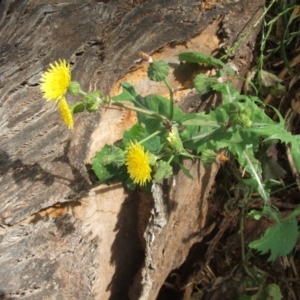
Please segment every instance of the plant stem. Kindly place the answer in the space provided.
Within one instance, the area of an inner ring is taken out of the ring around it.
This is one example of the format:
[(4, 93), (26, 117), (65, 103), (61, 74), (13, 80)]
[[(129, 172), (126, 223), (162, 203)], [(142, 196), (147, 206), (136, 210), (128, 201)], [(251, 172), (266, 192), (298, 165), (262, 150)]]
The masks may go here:
[(245, 248), (244, 231), (244, 221), (245, 207), (245, 203), (243, 203), (242, 210), (241, 209), (240, 223), (240, 227), (239, 231), (240, 229), (241, 244), (241, 248), (242, 262), (245, 262)]
[(84, 96), (88, 94), (80, 89), (79, 90), (79, 94), (83, 95)]
[(169, 91), (170, 95), (170, 115), (169, 119), (171, 122), (173, 118), (174, 108), (174, 100), (173, 98), (174, 92), (168, 81), (165, 79), (164, 78), (164, 83), (165, 83)]
[(156, 131), (142, 140), (138, 142), (141, 144), (145, 142), (155, 136), (159, 134), (160, 132), (161, 134), (161, 130), (158, 130)]
[(169, 164), (170, 164), (174, 157), (174, 155), (171, 155), (171, 156), (167, 162)]
[(277, 0), (273, 0), (269, 6), (269, 7), (265, 9), (264, 13), (262, 15), (255, 24), (253, 24), (250, 28), (235, 44), (228, 50), (226, 54), (221, 57), (220, 60), (222, 60), (226, 59), (233, 53), (234, 53), (239, 46), (250, 34), (253, 30), (264, 18), (267, 13), (271, 7), (276, 1)]
[(135, 106), (126, 105), (125, 103), (121, 102), (117, 101), (119, 102), (113, 102), (110, 104), (124, 108), (141, 113), (158, 119), (162, 121), (168, 121), (168, 120), (165, 116), (155, 113), (151, 111), (135, 107)]

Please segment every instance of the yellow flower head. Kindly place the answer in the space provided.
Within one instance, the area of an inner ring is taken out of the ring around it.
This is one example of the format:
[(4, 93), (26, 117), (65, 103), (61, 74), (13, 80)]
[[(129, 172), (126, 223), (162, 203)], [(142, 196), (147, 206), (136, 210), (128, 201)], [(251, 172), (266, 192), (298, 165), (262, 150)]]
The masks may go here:
[(64, 60), (59, 60), (58, 62), (54, 62), (54, 66), (52, 63), (49, 68), (45, 73), (43, 73), (40, 81), (42, 86), (40, 87), (44, 97), (47, 101), (51, 100), (58, 101), (67, 93), (67, 90), (71, 82), (71, 78), (70, 65)]
[(65, 98), (63, 98), (58, 102), (59, 111), (64, 122), (68, 127), (70, 129), (74, 128), (73, 127), (73, 116), (68, 104)]
[(131, 178), (135, 184), (145, 185), (147, 181), (151, 181), (151, 168), (148, 161), (148, 153), (144, 151), (144, 149), (142, 145), (136, 142), (135, 145), (132, 141), (127, 148), (127, 154), (125, 159), (125, 163), (127, 166), (128, 172)]

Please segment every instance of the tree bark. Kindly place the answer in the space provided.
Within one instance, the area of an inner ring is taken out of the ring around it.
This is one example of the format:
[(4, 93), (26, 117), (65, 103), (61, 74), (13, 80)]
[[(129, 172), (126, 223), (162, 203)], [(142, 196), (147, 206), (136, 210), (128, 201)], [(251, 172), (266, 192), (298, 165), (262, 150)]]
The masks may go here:
[[(72, 77), (87, 91), (101, 90), (105, 94), (115, 91), (118, 80), (126, 78), (138, 84), (137, 90), (143, 94), (149, 88), (141, 79), (141, 63), (136, 61), (138, 51), (143, 51), (171, 62), (179, 51), (195, 51), (204, 46), (206, 54), (212, 54), (220, 40), (218, 34), (222, 33), (225, 46), (229, 47), (254, 25), (261, 14), (264, 1), (259, 0), (249, 3), (245, 0), (232, 3), (199, 2), (190, 0), (170, 1), (64, 1), (20, 0), (1, 0), (0, 5), (0, 172), (1, 176), (0, 231), (0, 298), (10, 299), (155, 299), (168, 274), (183, 263), (194, 243), (201, 241), (206, 231), (207, 198), (217, 171), (217, 167), (204, 168), (201, 163), (185, 162), (195, 180), (190, 180), (180, 172), (165, 186), (154, 185), (152, 196), (134, 193), (129, 195), (124, 192), (121, 186), (94, 188), (94, 181), (89, 172), (89, 159), (107, 139), (102, 136), (109, 127), (109, 141), (113, 142), (120, 138), (123, 129), (134, 123), (134, 115), (123, 111), (109, 112), (75, 115), (75, 128), (71, 131), (62, 126), (54, 104), (43, 100), (39, 88), (39, 80), (49, 63), (59, 59), (66, 59), (72, 64)], [(259, 25), (247, 37), (235, 53), (234, 60), (242, 76), (250, 66), (252, 52)], [(176, 76), (176, 65), (171, 80), (175, 84), (183, 84)], [(213, 28), (214, 35), (203, 34), (208, 27)], [(182, 106), (188, 103), (188, 96), (181, 99)], [(161, 92), (161, 87), (153, 85), (154, 91)], [(196, 102), (202, 99), (196, 95)]]

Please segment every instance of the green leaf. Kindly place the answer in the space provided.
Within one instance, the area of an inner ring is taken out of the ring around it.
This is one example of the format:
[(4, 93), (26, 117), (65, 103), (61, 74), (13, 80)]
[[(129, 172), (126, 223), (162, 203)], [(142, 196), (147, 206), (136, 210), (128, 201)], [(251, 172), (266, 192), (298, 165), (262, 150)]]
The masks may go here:
[(263, 254), (267, 253), (270, 250), (271, 254), (268, 261), (274, 261), (277, 257), (287, 255), (292, 251), (297, 241), (299, 235), (298, 228), (298, 223), (296, 217), (296, 215), (300, 214), (300, 205), (289, 216), (270, 227), (266, 231), (263, 237), (250, 243), (249, 246), (250, 248), (255, 249), (259, 251)]
[(165, 80), (169, 73), (170, 68), (168, 64), (164, 61), (160, 60), (161, 61), (153, 61), (153, 62), (149, 64), (148, 71), (148, 76), (150, 80), (158, 82)]
[(196, 52), (183, 52), (178, 55), (179, 61), (184, 61), (194, 63), (198, 63), (207, 64), (216, 67), (221, 67), (226, 68), (231, 70), (229, 67), (220, 60), (208, 55), (202, 53)]
[[(159, 95), (150, 94), (149, 96), (137, 98), (134, 106), (149, 110), (153, 112), (166, 117), (169, 118), (170, 114), (170, 100)], [(161, 121), (151, 116), (140, 113), (138, 113), (138, 122), (145, 124), (146, 127), (149, 133), (151, 133), (159, 129), (165, 128)], [(183, 113), (178, 106), (174, 106), (173, 121), (180, 123), (185, 117), (186, 119), (186, 114)]]
[[(138, 123), (134, 125), (129, 129), (130, 130), (124, 131), (123, 137), (123, 141), (124, 145), (126, 145), (131, 141), (140, 141), (146, 138), (150, 135), (148, 129), (143, 126)], [(151, 152), (152, 153), (157, 153), (161, 150), (162, 146), (159, 136), (155, 136), (148, 140), (142, 144), (146, 150)]]
[(172, 161), (172, 162), (176, 163), (180, 167), (182, 171), (185, 175), (186, 176), (191, 179), (193, 180), (193, 176), (190, 173), (188, 169), (184, 167), (184, 166), (181, 162), (179, 156), (175, 155)]
[(100, 151), (96, 152), (96, 156), (92, 159), (92, 168), (99, 180), (102, 182), (104, 181), (120, 175), (123, 171), (123, 170), (119, 167), (123, 165), (124, 161), (124, 152), (119, 148), (115, 146), (108, 145), (106, 144)]
[(227, 103), (233, 102), (241, 99), (241, 96), (239, 92), (234, 88), (233, 87), (230, 82), (226, 82), (224, 83), (215, 83), (212, 87), (213, 90), (222, 93), (223, 102), (224, 104)]
[(77, 103), (71, 106), (72, 115), (73, 114), (74, 114), (82, 112), (85, 110), (85, 107), (83, 103), (81, 102), (77, 102)]
[(265, 299), (270, 300), (279, 300), (283, 299), (283, 297), (280, 290), (279, 286), (276, 284), (275, 283), (268, 285), (268, 287), (266, 288), (267, 298)]
[(219, 125), (215, 118), (215, 116), (210, 114), (206, 114), (205, 112), (199, 112), (201, 113), (188, 114), (185, 116), (181, 122), (181, 125), (186, 126), (211, 126), (217, 128), (219, 127)]
[(238, 157), (239, 162), (253, 178), (257, 184), (257, 187), (254, 189), (259, 192), (263, 199), (265, 203), (265, 204), (269, 204), (270, 198), (270, 191), (266, 189), (262, 179), (262, 170), (260, 162), (256, 159), (253, 150), (253, 145), (247, 145), (245, 150)]
[(153, 179), (155, 182), (163, 182), (161, 181), (165, 178), (169, 178), (173, 173), (173, 170), (169, 163), (166, 162), (162, 160), (159, 160), (157, 164), (155, 169), (156, 169), (154, 174)]
[(250, 217), (251, 217), (256, 220), (260, 220), (264, 215), (264, 213), (262, 211), (252, 210), (248, 213), (249, 218)]
[[(248, 213), (248, 216), (254, 218), (255, 220), (259, 220), (264, 216), (270, 216), (274, 221), (279, 222), (279, 213), (276, 209), (269, 205), (264, 205), (263, 209), (262, 211), (252, 210)], [(248, 179), (249, 181), (255, 179)], [(243, 180), (244, 183), (247, 180)]]
[(119, 85), (123, 88), (122, 93), (113, 97), (112, 98), (113, 101), (135, 101), (135, 100), (138, 95), (133, 86), (126, 82), (123, 82)]
[(293, 157), (295, 165), (297, 169), (298, 173), (300, 173), (300, 136), (298, 135), (296, 136), (292, 136), (291, 141), (290, 139), (291, 149), (291, 153)]
[(286, 174), (286, 172), (279, 164), (276, 160), (271, 157), (267, 156), (267, 154), (265, 151), (260, 158), (261, 164), (262, 164), (263, 176), (264, 180), (273, 179), (283, 178)]

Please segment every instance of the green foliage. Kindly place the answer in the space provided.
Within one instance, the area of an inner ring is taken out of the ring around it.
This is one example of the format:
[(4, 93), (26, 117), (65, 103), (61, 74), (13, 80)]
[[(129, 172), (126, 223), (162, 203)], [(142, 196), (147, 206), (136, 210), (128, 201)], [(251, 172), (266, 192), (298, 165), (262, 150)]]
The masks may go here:
[(102, 182), (109, 180), (111, 182), (118, 179), (123, 180), (128, 177), (126, 172), (124, 172), (124, 153), (122, 149), (118, 147), (109, 145), (105, 145), (100, 151), (96, 152), (96, 156), (92, 160), (92, 168), (96, 175), (100, 180)]
[(148, 78), (153, 81), (159, 82), (165, 80), (169, 73), (170, 68), (168, 64), (164, 61), (153, 61), (153, 62), (149, 64), (148, 71)]
[(272, 253), (267, 261), (273, 261), (279, 256), (283, 256), (289, 254), (293, 249), (297, 241), (299, 235), (298, 228), (298, 224), (296, 216), (300, 214), (300, 206), (298, 206), (289, 216), (281, 220), (277, 223), (267, 229), (263, 237), (250, 243), (249, 246), (251, 248), (260, 251), (263, 255), (269, 251)]
[[(228, 81), (220, 82), (215, 78), (211, 78), (200, 73), (194, 80), (195, 88), (200, 94), (213, 90), (220, 92), (223, 96), (223, 104), (209, 113), (184, 114), (177, 106), (173, 107), (168, 99), (158, 95), (149, 95), (142, 98), (129, 83), (122, 83), (123, 90), (121, 94), (113, 98), (114, 101), (126, 100), (132, 102), (137, 110), (138, 122), (131, 129), (124, 132), (123, 145), (127, 144), (131, 141), (142, 141), (145, 149), (159, 158), (154, 167), (153, 181), (159, 182), (172, 175), (172, 168), (168, 160), (178, 165), (187, 176), (192, 179), (190, 172), (183, 167), (180, 156), (191, 156), (191, 151), (197, 154), (203, 152), (204, 163), (215, 162), (219, 150), (226, 149), (236, 158), (239, 164), (250, 177), (241, 181), (259, 193), (264, 200), (263, 211), (252, 211), (249, 215), (258, 220), (265, 215), (271, 216), (277, 223), (268, 229), (262, 238), (251, 243), (249, 247), (264, 253), (271, 251), (269, 260), (273, 261), (276, 257), (289, 254), (294, 247), (298, 237), (298, 229), (296, 215), (299, 209), (283, 220), (279, 220), (278, 212), (270, 206), (270, 195), (271, 187), (278, 182), (270, 180), (264, 181), (262, 174), (262, 164), (257, 158), (262, 142), (281, 141), (291, 145), (291, 152), (295, 157), (300, 155), (300, 140), (286, 131), (284, 119), (275, 108), (279, 121), (275, 122), (265, 114), (265, 105), (256, 97), (240, 95), (231, 85)], [(114, 179), (119, 170), (112, 158), (117, 153), (116, 148), (105, 147), (96, 156), (93, 161), (93, 168), (100, 180)], [(205, 63), (219, 67), (225, 67), (220, 61), (197, 53), (185, 53), (178, 58), (190, 62)], [(163, 80), (167, 73), (161, 62), (157, 62), (149, 66), (152, 79), (158, 80), (157, 76), (161, 76), (159, 80)], [(272, 80), (277, 83), (277, 79), (263, 71), (261, 71), (265, 85), (272, 85)], [(173, 108), (173, 117), (172, 122), (167, 120)], [(165, 70), (164, 75), (160, 69)], [(184, 129), (176, 130), (181, 127)], [(171, 126), (172, 130), (167, 127)], [(260, 293), (257, 297), (261, 297)]]
[(203, 74), (200, 74), (196, 76), (193, 82), (194, 82), (194, 86), (197, 91), (201, 94), (204, 94), (208, 92), (212, 89), (212, 87), (216, 82), (217, 81), (213, 78), (211, 78)]
[[(168, 64), (159, 60), (149, 64), (148, 74), (150, 79), (156, 81), (164, 81), (170, 91), (170, 99), (157, 95), (151, 94), (143, 97), (136, 92), (133, 86), (126, 82), (121, 84), (123, 91), (118, 95), (112, 98), (112, 103), (121, 106), (123, 101), (130, 101), (134, 105), (127, 108), (137, 111), (138, 123), (128, 130), (124, 131), (123, 139), (119, 146), (104, 147), (93, 160), (93, 168), (100, 181), (111, 180), (122, 177), (121, 172), (127, 173), (123, 177), (125, 182), (130, 185), (130, 181), (124, 163), (125, 148), (130, 142), (134, 141), (142, 144), (146, 151), (153, 157), (151, 165), (152, 171), (152, 180), (159, 182), (171, 176), (173, 171), (172, 165), (178, 165), (187, 177), (193, 179), (191, 175), (181, 162), (184, 157), (198, 158), (201, 153), (205, 164), (218, 162), (218, 153), (225, 150), (230, 153), (231, 159), (235, 159), (243, 171), (244, 178), (240, 178), (240, 182), (260, 194), (264, 202), (262, 210), (253, 210), (248, 215), (258, 220), (265, 216), (269, 216), (276, 221), (275, 225), (269, 228), (261, 239), (252, 242), (249, 247), (264, 253), (270, 251), (270, 261), (279, 256), (286, 255), (292, 251), (298, 236), (298, 230), (295, 213), (280, 221), (279, 212), (270, 205), (270, 198), (271, 188), (278, 183), (272, 176), (264, 176), (263, 172), (268, 166), (258, 158), (266, 158), (266, 145), (280, 141), (290, 145), (292, 155), (295, 159), (297, 168), (300, 170), (300, 160), (296, 159), (300, 154), (300, 136), (294, 136), (286, 130), (286, 124), (280, 113), (273, 107), (279, 121), (275, 122), (265, 113), (266, 107), (259, 98), (249, 95), (241, 95), (231, 84), (226, 72), (231, 72), (230, 68), (220, 60), (200, 53), (187, 52), (179, 55), (179, 60), (190, 62), (207, 64), (219, 69), (216, 76), (210, 77), (203, 74), (197, 75), (194, 80), (194, 85), (197, 91), (202, 94), (212, 91), (216, 91), (222, 95), (223, 103), (215, 109), (207, 113), (202, 112), (190, 114), (183, 113), (173, 102), (173, 92), (166, 80), (169, 70)], [(261, 80), (265, 86), (273, 86), (281, 82), (271, 74), (262, 70), (260, 72)], [(119, 157), (119, 165), (114, 158)], [(283, 238), (286, 243), (281, 243)]]
[(81, 102), (77, 102), (77, 103), (72, 106), (71, 105), (71, 110), (73, 114), (79, 113), (84, 111), (85, 109), (85, 107), (83, 103)]
[[(226, 61), (198, 52), (185, 52), (178, 55), (179, 61), (206, 65), (214, 70), (214, 77), (200, 73), (194, 77), (193, 86), (198, 93), (205, 94), (214, 92), (222, 98), (222, 104), (207, 113), (184, 113), (174, 102), (174, 90), (167, 80), (170, 70), (168, 63), (161, 60), (154, 62), (148, 54), (142, 53), (143, 60), (149, 63), (147, 75), (151, 81), (163, 82), (169, 90), (169, 98), (153, 94), (140, 96), (131, 84), (125, 82), (121, 84), (122, 92), (115, 97), (103, 96), (101, 92), (87, 93), (82, 91), (78, 82), (68, 82), (67, 91), (71, 96), (82, 97), (82, 100), (70, 107), (73, 115), (84, 111), (93, 112), (97, 111), (100, 105), (109, 104), (136, 111), (138, 122), (129, 129), (124, 131), (122, 140), (113, 145), (105, 145), (92, 160), (92, 168), (100, 182), (112, 183), (120, 180), (128, 189), (135, 189), (137, 184), (144, 185), (145, 191), (150, 191), (153, 182), (159, 183), (173, 175), (173, 165), (179, 167), (186, 176), (192, 180), (194, 179), (182, 162), (185, 157), (196, 159), (201, 157), (204, 165), (215, 163), (222, 164), (230, 159), (231, 176), (235, 177), (242, 190), (239, 206), (243, 219), (248, 211), (248, 217), (258, 220), (268, 216), (276, 223), (267, 229), (261, 238), (250, 243), (248, 247), (263, 254), (270, 253), (268, 261), (273, 261), (278, 257), (290, 254), (294, 248), (299, 236), (297, 217), (300, 213), (300, 205), (288, 216), (282, 219), (280, 212), (270, 203), (271, 188), (279, 182), (275, 180), (286, 172), (267, 151), (270, 145), (280, 142), (285, 144), (289, 149), (297, 171), (300, 172), (300, 135), (296, 136), (286, 130), (285, 118), (274, 108), (270, 107), (278, 117), (276, 122), (266, 114), (266, 106), (261, 99), (269, 94), (280, 98), (286, 91), (280, 78), (266, 70), (264, 63), (272, 54), (279, 52), (283, 62), (290, 73), (294, 74), (286, 53), (286, 46), (298, 37), (300, 31), (292, 32), (291, 27), (298, 20), (300, 8), (295, 2), (280, 1), (281, 11), (267, 22), (268, 15), (275, 0), (268, 5), (261, 17), (227, 52), (222, 58), (228, 58), (262, 20), (262, 39), (260, 45), (260, 54), (257, 64), (250, 73), (246, 81), (246, 91), (258, 96), (242, 95), (232, 86), (231, 80), (238, 76)], [(250, 274), (250, 268), (244, 263), (247, 278), (243, 281), (247, 287), (257, 283), (261, 289), (253, 296), (242, 296), (238, 299), (283, 299), (277, 284), (266, 285), (264, 276)], [(263, 201), (260, 209), (249, 211), (250, 195), (253, 191), (258, 192)], [(283, 35), (279, 38), (274, 32), (275, 24), (280, 20), (283, 24)], [(271, 36), (274, 48), (267, 52), (266, 47)], [(247, 261), (243, 244), (242, 261)]]
[(155, 182), (157, 182), (161, 183), (163, 179), (168, 178), (173, 174), (173, 170), (171, 166), (168, 162), (161, 160), (157, 163), (156, 167), (156, 171), (153, 179), (154, 179)]
[[(263, 254), (270, 253), (268, 261), (273, 261), (278, 257), (291, 254), (299, 236), (297, 217), (300, 213), (300, 206), (296, 207), (290, 215), (282, 219), (279, 211), (270, 202), (271, 188), (279, 183), (275, 179), (286, 172), (279, 165), (274, 158), (270, 158), (267, 152), (270, 145), (280, 142), (288, 146), (296, 168), (300, 173), (300, 135), (294, 135), (286, 130), (286, 122), (277, 109), (270, 107), (277, 116), (276, 122), (266, 114), (266, 106), (261, 99), (268, 94), (279, 97), (286, 91), (280, 78), (264, 69), (264, 62), (270, 56), (266, 53), (266, 44), (272, 33), (276, 23), (281, 17), (284, 23), (284, 31), (280, 41), (270, 53), (280, 52), (282, 60), (291, 74), (294, 74), (285, 53), (285, 46), (298, 37), (299, 32), (291, 32), (290, 27), (299, 17), (300, 6), (281, 1), (282, 11), (267, 23), (266, 18), (275, 0), (265, 10), (261, 19), (264, 19), (263, 26), (260, 56), (257, 64), (247, 79), (246, 89), (258, 96), (242, 95), (232, 86), (231, 80), (238, 75), (223, 60), (198, 52), (186, 52), (178, 55), (179, 61), (202, 64), (212, 67), (216, 75), (210, 76), (200, 73), (193, 80), (195, 90), (201, 94), (216, 92), (222, 99), (222, 104), (210, 112), (184, 113), (174, 102), (174, 90), (166, 79), (171, 69), (166, 61), (153, 61), (149, 55), (143, 54), (149, 64), (147, 73), (150, 80), (157, 82), (164, 82), (169, 91), (169, 98), (153, 94), (140, 96), (131, 84), (125, 82), (121, 84), (122, 92), (113, 98), (102, 96), (102, 92), (86, 93), (81, 90), (78, 82), (71, 82), (66, 91), (72, 96), (82, 96), (82, 100), (71, 106), (72, 115), (85, 111), (94, 112), (103, 104), (109, 104), (136, 111), (138, 122), (129, 129), (124, 131), (122, 140), (113, 145), (105, 145), (92, 160), (92, 168), (100, 182), (112, 183), (120, 180), (129, 189), (135, 189), (137, 184), (143, 184), (146, 191), (150, 191), (153, 182), (159, 183), (173, 175), (173, 165), (179, 167), (186, 176), (192, 180), (194, 179), (182, 162), (185, 157), (196, 159), (201, 157), (203, 164), (222, 163), (230, 159), (230, 175), (234, 176), (242, 187), (244, 198), (238, 200), (243, 218), (248, 211), (251, 191), (258, 192), (263, 200), (260, 209), (250, 211), (247, 216), (259, 220), (266, 216), (272, 218), (275, 224), (267, 229), (261, 238), (252, 242), (247, 246)], [(249, 268), (244, 264), (248, 276), (245, 285), (258, 284), (262, 288), (253, 296), (242, 296), (238, 299), (283, 299), (277, 284), (271, 284), (265, 287), (266, 282), (259, 276), (252, 276)], [(245, 35), (234, 44), (224, 57), (228, 57), (262, 20), (258, 20)], [(243, 264), (247, 256), (242, 252)]]
[(83, 102), (87, 111), (92, 113), (93, 112), (97, 111), (99, 108), (99, 104), (98, 100), (101, 94), (100, 92), (96, 91), (97, 92), (86, 94), (83, 98)]
[[(131, 141), (140, 141), (147, 138), (150, 134), (147, 127), (142, 126), (140, 123), (138, 123), (128, 130), (124, 131), (123, 137), (123, 141), (124, 145), (126, 145)], [(146, 140), (143, 144), (146, 150), (150, 151), (152, 153), (157, 153), (161, 150), (162, 146), (161, 140), (159, 136), (154, 136), (151, 140)]]
[(184, 61), (194, 63), (198, 63), (205, 64), (219, 68), (225, 68), (231, 70), (229, 67), (220, 60), (208, 55), (202, 53), (196, 52), (183, 52), (185, 53), (180, 53), (178, 56), (179, 61)]

